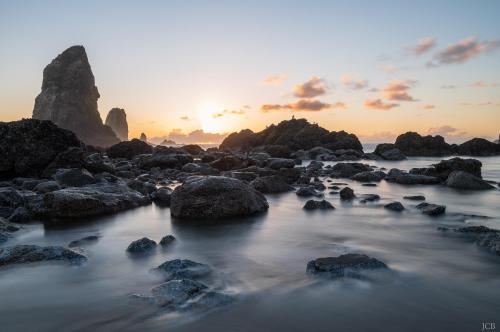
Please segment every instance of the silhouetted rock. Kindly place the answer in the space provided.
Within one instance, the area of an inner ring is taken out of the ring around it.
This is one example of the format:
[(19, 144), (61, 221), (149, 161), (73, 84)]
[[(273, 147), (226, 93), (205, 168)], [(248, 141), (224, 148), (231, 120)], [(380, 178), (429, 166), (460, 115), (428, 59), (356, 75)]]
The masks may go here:
[(243, 160), (237, 157), (237, 156), (228, 155), (220, 158), (210, 163), (209, 166), (214, 168), (220, 171), (227, 171), (242, 168), (243, 166)]
[(103, 125), (97, 106), (97, 101), (100, 96), (98, 92), (87, 56), (83, 46), (74, 46), (69, 48), (55, 58), (43, 71), (42, 91), (36, 98), (32, 118), (42, 120), (50, 120), (58, 126), (73, 132), (85, 143), (89, 145), (105, 147), (118, 143), (119, 141), (112, 129), (107, 126)]
[(265, 211), (269, 208), (266, 198), (259, 192), (252, 187), (237, 179), (219, 176), (194, 176), (188, 178), (182, 185), (177, 187), (172, 194), (171, 199), (171, 212), (172, 216), (185, 219), (216, 219), (249, 215)]
[(255, 133), (250, 130), (243, 130), (238, 133), (233, 133), (226, 137), (220, 146), (221, 149), (234, 149), (247, 150), (261, 146), (279, 145), (288, 147), (291, 151), (306, 150), (319, 146), (332, 150), (347, 149), (362, 151), (362, 146), (356, 136), (343, 131), (337, 132), (331, 132), (315, 124), (310, 124), (306, 119), (292, 119), (283, 121), (276, 125), (269, 126), (261, 132)]
[(292, 151), (288, 146), (284, 145), (265, 145), (261, 146), (258, 146), (251, 151), (256, 152), (264, 152), (275, 158), (290, 158)]
[(390, 144), (384, 143), (386, 144), (381, 144), (377, 145), (375, 150), (373, 153), (378, 156), (385, 160), (391, 160), (393, 161), (404, 160), (407, 158), (406, 157), (401, 150), (397, 148), (395, 144)]
[(399, 212), (404, 210), (405, 209), (403, 205), (399, 202), (392, 202), (385, 205), (384, 204), (384, 208), (389, 209), (387, 210), (395, 211)]
[(485, 139), (479, 138), (474, 138), (459, 145), (458, 145), (457, 149), (458, 153), (462, 155), (479, 156), (487, 156), (500, 155), (500, 144), (494, 143)]
[(70, 249), (59, 246), (47, 246), (43, 247), (35, 245), (16, 245), (11, 247), (4, 247), (0, 248), (0, 266), (4, 266), (14, 264), (30, 263), (44, 261), (64, 261), (73, 264), (80, 264), (88, 259), (82, 254)]
[(410, 174), (414, 174), (430, 176), (438, 178), (441, 181), (445, 181), (452, 172), (457, 171), (464, 171), (469, 173), (481, 179), (481, 171), (482, 163), (475, 159), (464, 159), (456, 157), (447, 160), (443, 160), (437, 164), (433, 164), (431, 167), (425, 168), (415, 168), (410, 170)]
[(116, 135), (120, 140), (124, 141), (128, 140), (128, 125), (125, 110), (120, 108), (112, 108), (109, 112), (106, 118), (105, 124), (111, 128)]
[(186, 152), (192, 155), (197, 156), (203, 154), (205, 151), (199, 145), (193, 144), (188, 144), (190, 145), (185, 145), (180, 148), (181, 150)]
[(467, 172), (461, 171), (453, 171), (448, 177), (445, 183), (448, 187), (459, 189), (476, 190), (482, 190), (495, 189), (492, 185), (481, 179)]
[(114, 145), (107, 149), (107, 153), (110, 158), (122, 158), (131, 159), (136, 156), (142, 154), (149, 154), (153, 152), (153, 147), (147, 143), (137, 139), (133, 139), (130, 141), (125, 141)]
[(443, 137), (438, 135), (434, 136), (422, 136), (414, 132), (408, 132), (398, 136), (394, 145), (406, 156), (444, 156), (451, 155), (455, 152), (450, 145), (446, 143)]
[(144, 142), (147, 142), (147, 137), (145, 133), (141, 133), (140, 137), (139, 139)]
[(59, 128), (50, 121), (44, 121), (29, 119), (22, 119), (24, 120), (9, 122), (0, 122), (0, 156), (0, 178), (4, 178), (18, 176), (40, 176), (44, 170), (60, 153), (65, 151), (71, 147), (76, 147), (81, 148), (83, 145), (74, 134), (69, 131)]
[(306, 271), (310, 274), (334, 279), (347, 277), (352, 278), (363, 278), (363, 271), (369, 270), (384, 269), (388, 268), (386, 264), (374, 258), (372, 258), (366, 255), (358, 254), (346, 254), (336, 257), (332, 257), (318, 258), (309, 262), (308, 262)]
[(355, 198), (355, 196), (354, 192), (351, 188), (347, 187), (346, 187), (341, 190), (340, 191), (339, 193), (341, 200), (351, 200)]

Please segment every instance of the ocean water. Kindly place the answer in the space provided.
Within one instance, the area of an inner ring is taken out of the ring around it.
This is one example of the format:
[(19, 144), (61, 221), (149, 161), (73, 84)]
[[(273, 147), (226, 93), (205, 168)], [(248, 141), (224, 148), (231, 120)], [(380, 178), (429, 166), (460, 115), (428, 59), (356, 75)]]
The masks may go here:
[[(99, 233), (101, 237), (97, 243), (86, 247), (88, 262), (79, 267), (51, 263), (0, 268), (0, 331), (339, 331), (482, 331), (482, 323), (493, 322), (500, 325), (500, 258), (478, 247), (471, 241), (437, 230), (438, 226), (459, 227), (469, 225), (483, 225), (500, 230), (500, 189), (482, 192), (459, 191), (440, 186), (405, 186), (382, 181), (377, 187), (364, 187), (350, 180), (338, 179), (334, 182), (347, 182), (356, 194), (377, 193), (383, 198), (378, 202), (362, 204), (357, 201), (345, 204), (325, 190), (325, 198), (336, 207), (335, 211), (307, 213), (302, 208), (306, 200), (291, 193), (267, 196), (270, 206), (268, 213), (253, 217), (208, 224), (193, 224), (172, 220), (168, 208), (160, 208), (154, 205), (90, 220), (73, 221), (62, 225), (29, 225), (10, 243), (64, 245), (83, 236)], [(146, 293), (161, 282), (149, 270), (168, 259), (187, 258), (213, 266), (216, 285), (239, 299), (232, 305), (200, 315), (168, 315), (147, 304), (131, 301), (127, 296), (132, 293)], [(307, 261), (318, 257), (335, 256), (348, 252), (364, 253), (384, 261), (392, 272), (374, 276), (372, 281), (346, 280), (320, 281), (305, 274)], [(131, 241), (146, 236), (158, 241), (166, 234), (173, 234), (178, 240), (170, 247), (138, 260), (129, 256), (124, 251)], [(415, 202), (402, 200), (404, 195), (425, 195), (429, 202), (447, 205), (447, 215), (436, 218), (425, 216), (414, 209)], [(402, 162), (368, 162), (381, 167), (407, 169), (424, 166), (437, 162), (439, 158), (413, 158)], [(500, 182), (500, 157), (480, 158), (483, 163), (483, 178)], [(395, 200), (401, 201), (407, 209), (400, 214), (385, 210), (382, 205)]]

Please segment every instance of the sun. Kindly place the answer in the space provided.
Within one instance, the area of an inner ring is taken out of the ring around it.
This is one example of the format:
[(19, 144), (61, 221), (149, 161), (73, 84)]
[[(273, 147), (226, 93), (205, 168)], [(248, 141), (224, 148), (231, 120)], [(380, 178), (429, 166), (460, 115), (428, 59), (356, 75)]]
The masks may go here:
[(217, 117), (217, 114), (220, 114), (222, 108), (218, 108), (215, 104), (211, 103), (205, 103), (199, 108), (198, 113), (198, 119), (204, 132), (214, 133), (223, 131), (225, 127), (225, 122), (223, 117)]

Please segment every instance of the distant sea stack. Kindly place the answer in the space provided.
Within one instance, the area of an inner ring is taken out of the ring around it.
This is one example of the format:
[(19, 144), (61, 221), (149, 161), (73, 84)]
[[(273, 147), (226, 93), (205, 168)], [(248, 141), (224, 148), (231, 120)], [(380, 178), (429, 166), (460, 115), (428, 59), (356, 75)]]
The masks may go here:
[(128, 140), (128, 125), (125, 110), (120, 108), (112, 108), (109, 112), (106, 118), (105, 124), (111, 128), (120, 140), (124, 141)]
[(85, 50), (83, 46), (72, 46), (56, 57), (43, 71), (42, 91), (36, 98), (32, 118), (42, 120), (50, 120), (60, 127), (74, 132), (80, 140), (89, 145), (105, 147), (115, 144), (120, 141), (111, 128), (104, 125), (98, 111), (97, 101), (100, 96), (94, 78)]
[(141, 141), (147, 142), (147, 137), (145, 133), (141, 133), (140, 138)]

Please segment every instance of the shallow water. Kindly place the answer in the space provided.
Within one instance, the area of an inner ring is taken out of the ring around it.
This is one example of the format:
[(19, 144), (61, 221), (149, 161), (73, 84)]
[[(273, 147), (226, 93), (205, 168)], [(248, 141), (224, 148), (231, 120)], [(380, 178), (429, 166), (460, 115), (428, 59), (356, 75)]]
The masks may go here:
[[(172, 221), (168, 210), (153, 205), (88, 221), (76, 221), (70, 225), (30, 225), (10, 243), (65, 245), (84, 236), (99, 233), (102, 237), (97, 243), (85, 247), (90, 260), (81, 267), (53, 264), (40, 264), (0, 269), (0, 331), (126, 331), (146, 330), (191, 331), (423, 331), (481, 331), (483, 322), (500, 322), (500, 258), (476, 247), (475, 243), (435, 230), (439, 226), (456, 227), (479, 224), (500, 229), (500, 190), (481, 192), (459, 191), (440, 186), (405, 186), (383, 182), (376, 187), (364, 187), (349, 180), (340, 179), (333, 182), (347, 182), (356, 194), (377, 193), (383, 198), (378, 202), (364, 204), (340, 202), (338, 196), (325, 193), (325, 197), (336, 207), (336, 211), (307, 213), (301, 209), (306, 200), (291, 193), (269, 196), (270, 209), (267, 214), (213, 225), (195, 225)], [(174, 317), (162, 314), (148, 305), (135, 303), (127, 298), (130, 293), (144, 293), (161, 282), (147, 271), (168, 259), (187, 258), (212, 265), (216, 273), (217, 286), (240, 297), (234, 305), (196, 317)], [(317, 257), (334, 256), (347, 252), (365, 253), (386, 262), (394, 273), (378, 276), (374, 282), (352, 281), (317, 282), (305, 274), (306, 262)], [(158, 241), (166, 234), (173, 234), (178, 240), (173, 246), (137, 260), (124, 252), (130, 241), (146, 236)], [(425, 194), (427, 201), (447, 205), (447, 213), (445, 217), (433, 218), (422, 215), (412, 208), (417, 202), (402, 200), (403, 195)], [(416, 158), (400, 162), (369, 162), (380, 167), (408, 169), (438, 162), (439, 158)], [(483, 163), (483, 178), (500, 182), (500, 157), (480, 158)], [(402, 214), (384, 210), (381, 205), (394, 200), (400, 201), (408, 208)], [(463, 215), (484, 215), (491, 218), (468, 217)]]

